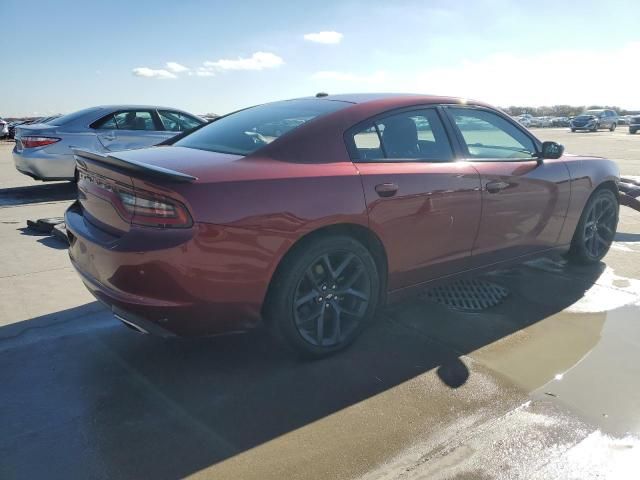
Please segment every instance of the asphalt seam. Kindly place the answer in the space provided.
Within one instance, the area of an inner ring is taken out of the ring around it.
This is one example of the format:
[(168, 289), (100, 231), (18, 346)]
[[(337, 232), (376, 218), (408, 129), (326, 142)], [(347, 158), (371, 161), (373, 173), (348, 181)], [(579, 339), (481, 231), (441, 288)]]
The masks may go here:
[(72, 266), (66, 266), (62, 267), (57, 267), (49, 269), (23, 273), (19, 273), (7, 275), (0, 276), (0, 280), (8, 278), (11, 278), (27, 276), (43, 273), (67, 269), (71, 269), (72, 271)]

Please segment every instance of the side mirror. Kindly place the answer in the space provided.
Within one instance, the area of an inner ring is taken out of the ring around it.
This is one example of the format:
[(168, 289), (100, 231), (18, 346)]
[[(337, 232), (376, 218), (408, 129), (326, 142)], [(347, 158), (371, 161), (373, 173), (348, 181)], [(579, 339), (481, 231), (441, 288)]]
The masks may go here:
[(555, 142), (551, 141), (546, 141), (542, 143), (541, 159), (558, 159), (563, 155), (564, 151), (564, 146)]

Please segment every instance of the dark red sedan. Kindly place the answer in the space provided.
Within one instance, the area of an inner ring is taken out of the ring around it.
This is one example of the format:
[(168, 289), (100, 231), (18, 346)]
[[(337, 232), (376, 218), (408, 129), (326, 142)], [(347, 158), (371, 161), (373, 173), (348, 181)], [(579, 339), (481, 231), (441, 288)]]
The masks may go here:
[(607, 159), (563, 155), (563, 147), (553, 142), (542, 142), (502, 112), (482, 103), (445, 97), (398, 95), (340, 95), (275, 102), (229, 114), (169, 145), (102, 156), (77, 150), (79, 200), (66, 211), (71, 260), (89, 290), (123, 321), (139, 331), (169, 335), (205, 335), (247, 330), (263, 320), (286, 344), (309, 356), (322, 356), (348, 345), (370, 321), (378, 305), (439, 281), (562, 250), (577, 262), (599, 262), (609, 249), (618, 224), (618, 167)]

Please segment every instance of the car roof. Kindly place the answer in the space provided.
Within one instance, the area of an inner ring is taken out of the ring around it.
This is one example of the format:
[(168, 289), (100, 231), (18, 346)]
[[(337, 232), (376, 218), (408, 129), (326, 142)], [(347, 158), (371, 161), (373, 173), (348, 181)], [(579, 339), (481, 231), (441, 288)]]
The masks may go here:
[(115, 104), (111, 105), (100, 105), (96, 107), (98, 108), (106, 110), (114, 110), (137, 109), (163, 109), (181, 111), (183, 110), (174, 107), (170, 107), (154, 105), (125, 104)]
[(481, 103), (462, 98), (429, 94), (401, 93), (348, 93), (346, 94), (324, 94), (320, 96), (303, 97), (302, 99), (313, 99), (335, 101), (340, 101), (349, 103), (358, 104), (373, 102), (385, 102), (397, 100), (402, 103), (406, 100), (416, 101), (422, 103), (440, 103), (444, 100), (452, 101), (452, 103)]

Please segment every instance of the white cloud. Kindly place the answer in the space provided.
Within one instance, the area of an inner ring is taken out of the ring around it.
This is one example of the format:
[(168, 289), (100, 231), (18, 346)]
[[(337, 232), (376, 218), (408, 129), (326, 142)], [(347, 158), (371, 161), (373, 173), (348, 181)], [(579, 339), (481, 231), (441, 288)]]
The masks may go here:
[(339, 44), (343, 38), (343, 34), (335, 31), (323, 31), (315, 33), (309, 33), (304, 35), (305, 40), (317, 43), (326, 44)]
[(194, 75), (201, 77), (211, 77), (215, 76), (215, 72), (211, 70), (202, 67), (197, 69), (194, 73)]
[(168, 79), (173, 79), (178, 77), (175, 74), (167, 70), (163, 69), (153, 69), (146, 67), (139, 67), (132, 70), (133, 75), (141, 77), (151, 78)]
[(167, 62), (165, 65), (167, 70), (173, 73), (181, 73), (186, 72), (190, 70), (189, 68), (181, 64), (174, 62)]
[(206, 61), (202, 63), (206, 69), (211, 71), (216, 70), (224, 71), (237, 70), (260, 70), (277, 67), (284, 64), (284, 60), (276, 54), (268, 52), (255, 52), (251, 57), (245, 58), (239, 57), (236, 59), (221, 59), (217, 61)]
[[(592, 48), (578, 49), (562, 49), (526, 55), (518, 55), (510, 53), (495, 53), (482, 58), (460, 61), (452, 66), (415, 70), (406, 70), (362, 77), (357, 75), (335, 72), (317, 72), (312, 78), (342, 82), (360, 82), (359, 89), (363, 91), (389, 91), (448, 95), (485, 101), (498, 106), (522, 105), (533, 106), (561, 104), (582, 105), (615, 105), (631, 109), (640, 109), (640, 97), (637, 92), (637, 86), (631, 79), (640, 78), (640, 63), (634, 60), (640, 50), (640, 41), (613, 48), (598, 50)], [(607, 85), (603, 84), (602, 72), (615, 73)]]
[(387, 78), (386, 72), (382, 71), (377, 71), (368, 75), (360, 75), (347, 72), (331, 71), (320, 71), (312, 74), (312, 79), (317, 80), (325, 80), (339, 82), (344, 82), (372, 84), (379, 84), (384, 83)]

